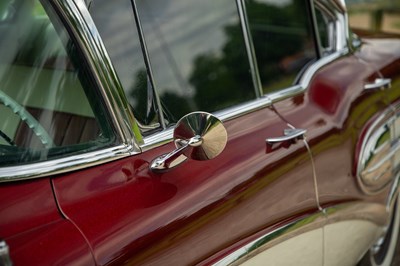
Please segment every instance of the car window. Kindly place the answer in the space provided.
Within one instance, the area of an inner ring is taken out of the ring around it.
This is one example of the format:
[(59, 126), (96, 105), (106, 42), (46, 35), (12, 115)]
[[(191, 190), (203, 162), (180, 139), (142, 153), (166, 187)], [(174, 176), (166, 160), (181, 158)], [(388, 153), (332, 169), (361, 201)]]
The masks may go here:
[(106, 0), (98, 0), (90, 2), (89, 11), (93, 19), (105, 45), (108, 53), (116, 70), (128, 100), (133, 109), (135, 115), (143, 134), (155, 128), (159, 127), (159, 119), (155, 100), (152, 87), (148, 77), (142, 53), (140, 41), (137, 30), (137, 27), (132, 9), (132, 5), (130, 0), (116, 0), (112, 1)]
[(315, 15), (316, 16), (317, 28), (319, 39), (319, 43), (320, 47), (321, 55), (322, 56), (328, 55), (335, 51), (335, 40), (334, 36), (335, 30), (335, 16), (329, 12), (316, 2)]
[(0, 166), (7, 166), (53, 159), (95, 150), (114, 144), (115, 138), (102, 103), (94, 88), (94, 84), (88, 73), (81, 55), (57, 16), (47, 4), (43, 5), (38, 1), (28, 1), (9, 1), (10, 6), (5, 8), (14, 12), (6, 14), (13, 16), (0, 21), (0, 44)]
[(315, 46), (312, 31), (312, 25), (308, 11), (308, 6), (307, 1), (293, 0), (278, 1), (268, 0), (246, 0), (245, 3), (249, 24), (250, 31), (257, 60), (257, 64), (263, 90), (264, 93), (270, 93), (294, 85), (297, 81), (296, 77), (310, 62), (316, 59)]
[(168, 1), (160, 0), (149, 1), (140, 0), (136, 2), (145, 37), (154, 76), (154, 81), (169, 122), (175, 122), (182, 116), (192, 111), (199, 110), (213, 112), (256, 98), (248, 57), (236, 3), (230, 0), (172, 0)]

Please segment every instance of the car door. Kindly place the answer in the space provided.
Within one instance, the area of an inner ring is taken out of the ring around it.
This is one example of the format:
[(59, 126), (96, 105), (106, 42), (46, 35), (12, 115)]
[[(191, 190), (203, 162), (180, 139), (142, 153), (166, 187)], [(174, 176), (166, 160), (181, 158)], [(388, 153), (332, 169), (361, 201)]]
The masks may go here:
[[(60, 212), (78, 228), (88, 242), (98, 264), (174, 265), (207, 264), (236, 259), (245, 255), (253, 256), (265, 249), (307, 232), (308, 248), (294, 251), (283, 257), (273, 256), (276, 261), (302, 258), (305, 264), (322, 264), (322, 220), (315, 192), (314, 171), (310, 155), (302, 139), (303, 133), (293, 129), (272, 108), (270, 98), (262, 96), (255, 67), (252, 44), (249, 39), (244, 2), (196, 1), (120, 1), (112, 4), (108, 1), (95, 1), (90, 4), (89, 13), (84, 5), (62, 2), (64, 17), (69, 18), (72, 9), (77, 22), (84, 19), (85, 23), (70, 23), (75, 31), (80, 30), (91, 35), (75, 36), (84, 43), (102, 38), (121, 82), (105, 84), (105, 95), (112, 95), (122, 86), (136, 116), (136, 124), (129, 119), (120, 126), (133, 129), (135, 143), (140, 149), (120, 159), (52, 177), (52, 183)], [(189, 159), (172, 169), (153, 171), (151, 166), (154, 159), (177, 149), (172, 139), (174, 125), (182, 115), (198, 110), (210, 112), (222, 120), (227, 132), (227, 146), (215, 159), (203, 161)], [(287, 12), (285, 7), (271, 5), (273, 10), (290, 17), (298, 11), (307, 14), (304, 5), (297, 5), (292, 1)], [(310, 32), (306, 15), (299, 21), (293, 21), (304, 27), (302, 31), (307, 37)], [(96, 51), (107, 67), (109, 62), (101, 45), (96, 45)], [(129, 111), (117, 105), (115, 111), (117, 117)], [(248, 251), (246, 247), (259, 239), (266, 245), (258, 244)], [(98, 36), (90, 16), (92, 16), (99, 30)], [(231, 253), (244, 247), (245, 253)]]

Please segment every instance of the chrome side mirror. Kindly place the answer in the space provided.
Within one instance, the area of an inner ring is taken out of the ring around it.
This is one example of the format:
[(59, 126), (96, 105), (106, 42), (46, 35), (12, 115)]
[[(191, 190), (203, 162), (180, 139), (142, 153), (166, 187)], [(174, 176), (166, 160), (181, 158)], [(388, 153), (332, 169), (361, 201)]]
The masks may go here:
[(223, 151), (227, 142), (227, 132), (224, 126), (220, 120), (211, 114), (204, 112), (194, 112), (186, 115), (179, 120), (175, 127), (173, 135), (175, 143), (176, 149), (170, 153), (162, 155), (153, 160), (149, 168), (154, 172), (164, 172), (177, 166), (186, 161), (188, 158), (201, 161), (213, 159)]

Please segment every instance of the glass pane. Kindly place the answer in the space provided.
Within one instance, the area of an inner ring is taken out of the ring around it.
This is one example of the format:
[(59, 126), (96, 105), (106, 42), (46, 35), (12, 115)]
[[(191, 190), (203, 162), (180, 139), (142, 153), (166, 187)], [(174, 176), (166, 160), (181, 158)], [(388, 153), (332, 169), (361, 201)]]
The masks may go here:
[(116, 0), (112, 1), (106, 0), (96, 0), (91, 3), (89, 10), (110, 56), (121, 82), (129, 102), (133, 108), (135, 116), (141, 125), (141, 128), (143, 132), (159, 126), (158, 121), (158, 114), (153, 95), (153, 90), (147, 76), (146, 67), (144, 61), (131, 2), (130, 0)]
[(294, 0), (277, 1), (273, 0), (246, 0), (246, 7), (250, 29), (254, 45), (257, 61), (259, 71), (264, 93), (268, 93), (291, 86), (297, 81), (296, 77), (307, 64), (316, 58), (315, 45), (313, 40), (311, 20), (307, 10), (308, 7), (306, 1)]
[(168, 112), (168, 121), (173, 122), (191, 111), (200, 110), (212, 112), (226, 108), (255, 98), (255, 90), (253, 86), (246, 50), (236, 4), (231, 0), (172, 0), (168, 1), (162, 0), (136, 0), (146, 39), (157, 89), (165, 108)]
[(329, 18), (328, 15), (323, 12), (318, 8), (315, 9), (317, 23), (317, 27), (319, 35), (320, 42), (321, 48), (321, 55), (324, 56), (334, 52), (334, 34), (335, 30), (334, 29), (335, 25), (334, 20)]
[(108, 125), (107, 117), (97, 94), (76, 48), (53, 11), (42, 6), (39, 1), (21, 1), (11, 1), (14, 12), (11, 18), (0, 23), (1, 36), (0, 43), (0, 166), (41, 161), (94, 150), (108, 146), (114, 141), (113, 133)]

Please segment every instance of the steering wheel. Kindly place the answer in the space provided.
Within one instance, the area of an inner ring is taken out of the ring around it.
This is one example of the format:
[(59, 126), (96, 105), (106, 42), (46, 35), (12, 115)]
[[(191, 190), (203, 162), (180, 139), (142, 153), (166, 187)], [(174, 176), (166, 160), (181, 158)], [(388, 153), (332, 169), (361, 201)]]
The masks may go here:
[(47, 148), (51, 148), (51, 147), (55, 146), (53, 141), (49, 134), (47, 132), (37, 120), (22, 106), (13, 99), (0, 90), (0, 102), (4, 104), (7, 107), (11, 109), (13, 113), (19, 116), (21, 120), (25, 122), (28, 126), (40, 140), (43, 145)]

